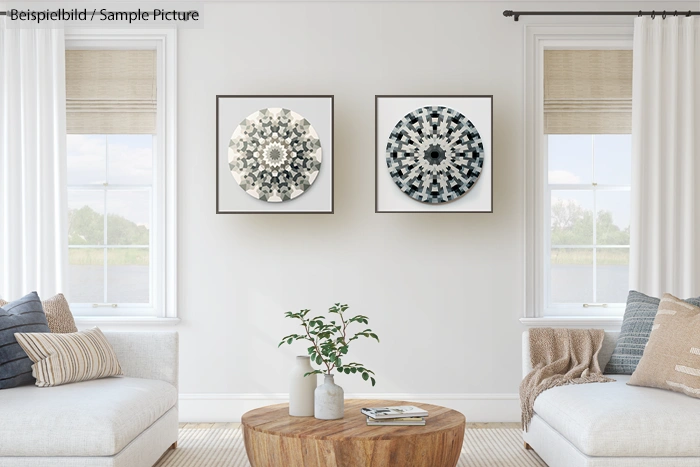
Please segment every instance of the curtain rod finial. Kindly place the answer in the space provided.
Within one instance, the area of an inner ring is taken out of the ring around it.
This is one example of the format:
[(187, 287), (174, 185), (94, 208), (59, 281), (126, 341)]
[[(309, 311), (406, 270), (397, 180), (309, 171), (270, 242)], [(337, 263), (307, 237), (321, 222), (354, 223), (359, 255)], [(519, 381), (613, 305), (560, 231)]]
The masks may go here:
[(520, 15), (515, 13), (513, 10), (506, 10), (503, 12), (503, 16), (506, 17), (513, 17), (514, 19), (514, 21), (518, 21)]

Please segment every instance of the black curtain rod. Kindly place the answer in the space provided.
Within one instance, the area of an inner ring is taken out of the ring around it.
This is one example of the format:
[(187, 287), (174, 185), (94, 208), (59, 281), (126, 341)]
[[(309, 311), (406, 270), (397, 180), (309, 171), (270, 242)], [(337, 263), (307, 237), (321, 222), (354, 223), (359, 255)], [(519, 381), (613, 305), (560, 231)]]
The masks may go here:
[(676, 10), (669, 12), (665, 10), (661, 12), (651, 11), (575, 11), (521, 11), (505, 10), (502, 16), (509, 17), (513, 17), (514, 21), (519, 21), (519, 16), (650, 16), (653, 18), (660, 16), (665, 19), (668, 16), (688, 16), (700, 15), (700, 11), (694, 11), (680, 12)]

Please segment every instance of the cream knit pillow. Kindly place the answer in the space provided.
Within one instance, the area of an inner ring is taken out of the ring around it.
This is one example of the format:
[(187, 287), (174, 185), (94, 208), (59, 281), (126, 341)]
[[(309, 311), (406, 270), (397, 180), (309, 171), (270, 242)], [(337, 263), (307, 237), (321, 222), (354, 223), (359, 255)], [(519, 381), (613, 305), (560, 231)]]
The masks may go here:
[(124, 375), (113, 349), (99, 328), (95, 327), (91, 329), (74, 333), (55, 334), (51, 333), (15, 333), (15, 338), (33, 362), (32, 369), (32, 374), (36, 380), (36, 385), (40, 387), (56, 386), (73, 382), (83, 381), (113, 376)]
[(659, 306), (648, 342), (641, 359), (628, 384), (636, 386), (654, 387), (683, 393), (692, 397), (700, 398), (700, 308), (668, 294), (664, 294)]

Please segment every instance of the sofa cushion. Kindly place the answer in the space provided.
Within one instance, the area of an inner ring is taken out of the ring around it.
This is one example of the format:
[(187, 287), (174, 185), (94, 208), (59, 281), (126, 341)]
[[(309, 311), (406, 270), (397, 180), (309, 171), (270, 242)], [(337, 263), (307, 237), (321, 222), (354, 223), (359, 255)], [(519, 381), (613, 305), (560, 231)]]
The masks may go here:
[[(646, 345), (649, 339), (653, 324), (660, 302), (659, 298), (651, 297), (639, 292), (632, 290), (629, 293), (623, 319), (620, 335), (610, 360), (604, 370), (604, 374), (622, 374), (631, 375), (635, 370), (643, 354)], [(684, 300), (693, 305), (700, 306), (700, 297), (696, 298), (689, 298)]]
[(614, 457), (627, 456), (655, 457), (700, 456), (700, 400), (677, 393), (658, 389), (628, 386), (629, 375), (615, 375), (616, 382), (602, 384), (598, 383), (558, 387), (546, 391), (539, 396), (534, 405), (535, 413), (586, 455)]
[[(71, 311), (68, 303), (64, 295), (60, 293), (52, 297), (41, 301), (44, 312), (45, 313), (49, 328), (51, 333), (70, 333), (78, 331)], [(5, 306), (8, 302), (0, 298), (0, 307)]]
[(0, 457), (7, 456), (110, 456), (116, 454), (175, 405), (177, 401), (177, 391), (175, 387), (164, 381), (125, 377), (101, 379), (48, 388), (26, 386), (0, 391), (0, 441)]
[(667, 293), (662, 298), (651, 333), (649, 342), (637, 367), (629, 381), (630, 385), (660, 388), (683, 393), (691, 397), (700, 398), (700, 333), (700, 307), (694, 306)]
[(114, 350), (98, 327), (91, 329), (73, 333), (16, 333), (15, 337), (34, 364), (32, 368), (32, 374), (36, 379), (36, 385), (40, 387), (50, 387), (70, 383), (113, 376), (124, 375)]
[(68, 303), (64, 295), (60, 293), (52, 297), (41, 301), (42, 303), (49, 327), (52, 333), (70, 333), (78, 331), (76, 324)]
[(32, 374), (32, 362), (15, 338), (15, 332), (29, 332), (46, 333), (50, 332), (41, 302), (36, 292), (31, 293), (19, 299), (0, 307), (0, 390), (30, 384), (34, 384), (35, 380)]

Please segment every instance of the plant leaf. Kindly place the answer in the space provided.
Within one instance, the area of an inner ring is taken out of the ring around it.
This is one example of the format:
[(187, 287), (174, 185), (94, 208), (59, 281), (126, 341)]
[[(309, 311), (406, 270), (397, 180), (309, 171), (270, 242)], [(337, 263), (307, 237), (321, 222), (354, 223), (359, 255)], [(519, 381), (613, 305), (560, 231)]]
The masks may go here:
[(362, 376), (363, 380), (367, 381), (369, 378), (369, 374), (365, 372), (366, 373), (362, 373)]

